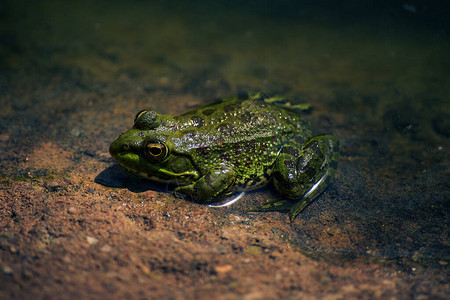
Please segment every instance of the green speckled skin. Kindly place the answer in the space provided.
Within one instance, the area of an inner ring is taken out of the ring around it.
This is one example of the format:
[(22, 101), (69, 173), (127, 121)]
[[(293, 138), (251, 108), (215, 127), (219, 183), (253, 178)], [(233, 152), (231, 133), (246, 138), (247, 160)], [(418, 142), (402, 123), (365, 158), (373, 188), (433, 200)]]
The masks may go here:
[(333, 135), (321, 135), (312, 137), (309, 123), (295, 112), (271, 103), (279, 98), (265, 98), (258, 93), (248, 95), (218, 99), (178, 116), (160, 115), (153, 111), (142, 111), (136, 116), (133, 128), (120, 135), (110, 146), (110, 153), (119, 164), (136, 173), (155, 181), (170, 182), (178, 185), (175, 192), (190, 196), (194, 201), (202, 203), (213, 203), (234, 192), (259, 188), (272, 181), (283, 197), (251, 209), (253, 211), (265, 211), (272, 210), (289, 211), (291, 220), (330, 183), (336, 170), (339, 151), (337, 138)]

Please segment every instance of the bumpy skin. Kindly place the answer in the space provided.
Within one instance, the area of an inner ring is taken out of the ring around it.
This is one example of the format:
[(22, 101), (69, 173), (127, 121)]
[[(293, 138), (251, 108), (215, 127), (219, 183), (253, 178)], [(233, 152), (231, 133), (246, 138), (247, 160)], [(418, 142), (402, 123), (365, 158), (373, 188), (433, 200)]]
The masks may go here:
[(136, 116), (133, 128), (120, 135), (110, 146), (110, 153), (119, 164), (136, 173), (155, 181), (176, 183), (178, 187), (174, 191), (190, 196), (194, 201), (202, 203), (212, 203), (234, 192), (259, 188), (272, 181), (284, 198), (268, 202), (249, 210), (252, 211), (267, 211), (271, 210), (290, 211), (290, 219), (293, 220), (304, 207), (324, 190), (335, 174), (339, 152), (338, 139), (333, 135), (311, 136), (310, 124), (295, 112), (270, 103), (280, 99), (263, 97), (258, 93), (237, 97), (217, 99), (203, 106), (191, 110), (179, 116), (160, 115), (153, 111), (142, 111)]

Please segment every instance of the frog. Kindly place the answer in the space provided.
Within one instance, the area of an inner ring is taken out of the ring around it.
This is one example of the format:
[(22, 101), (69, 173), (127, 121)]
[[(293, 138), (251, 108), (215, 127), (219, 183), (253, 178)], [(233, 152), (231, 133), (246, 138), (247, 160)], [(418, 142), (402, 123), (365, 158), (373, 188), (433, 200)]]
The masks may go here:
[(289, 106), (289, 102), (283, 100), (281, 105), (279, 96), (267, 96), (261, 93), (242, 93), (235, 96), (215, 99), (190, 109), (180, 115), (160, 114), (153, 110), (143, 110), (136, 114), (132, 128), (118, 136), (111, 144), (109, 150), (112, 157), (117, 163), (134, 173), (153, 181), (175, 184), (174, 194), (202, 204), (215, 204), (235, 193), (250, 191), (272, 184), (281, 196), (266, 201), (248, 209), (244, 212), (261, 212), (272, 211), (289, 212), (289, 218), (292, 222), (302, 210), (325, 190), (335, 176), (339, 154), (339, 140), (335, 134), (325, 134), (313, 135), (310, 123), (304, 118), (302, 112), (308, 108), (307, 104), (298, 109)]

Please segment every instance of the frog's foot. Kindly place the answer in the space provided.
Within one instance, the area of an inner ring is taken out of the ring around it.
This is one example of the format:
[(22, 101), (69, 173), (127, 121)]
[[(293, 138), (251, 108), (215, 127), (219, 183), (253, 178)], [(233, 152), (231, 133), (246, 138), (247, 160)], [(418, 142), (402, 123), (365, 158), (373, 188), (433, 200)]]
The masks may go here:
[(255, 206), (245, 210), (244, 213), (251, 212), (255, 212), (276, 211), (289, 211), (293, 205), (294, 203), (290, 200), (282, 200), (276, 199), (278, 200), (270, 200), (258, 206)]
[(232, 191), (235, 181), (235, 174), (233, 170), (224, 165), (219, 165), (211, 170), (199, 179), (191, 184), (175, 188), (175, 195), (182, 194), (190, 196), (195, 202), (204, 203), (209, 203), (216, 199), (228, 194)]
[(244, 213), (251, 212), (263, 212), (272, 211), (289, 212), (289, 218), (291, 222), (294, 221), (295, 217), (307, 206), (308, 202), (304, 197), (297, 202), (294, 202), (290, 199), (285, 200), (269, 201), (260, 205), (261, 206), (255, 206), (248, 209), (244, 211)]
[[(289, 209), (290, 220), (293, 221), (298, 214), (315, 198), (326, 188), (335, 175), (339, 153), (339, 143), (336, 135), (319, 135), (311, 138), (302, 145), (300, 140), (295, 137), (285, 144), (278, 157), (274, 167), (273, 177), (273, 181), (276, 188), (280, 193), (290, 199), (292, 204)], [(298, 201), (294, 202), (297, 198)]]

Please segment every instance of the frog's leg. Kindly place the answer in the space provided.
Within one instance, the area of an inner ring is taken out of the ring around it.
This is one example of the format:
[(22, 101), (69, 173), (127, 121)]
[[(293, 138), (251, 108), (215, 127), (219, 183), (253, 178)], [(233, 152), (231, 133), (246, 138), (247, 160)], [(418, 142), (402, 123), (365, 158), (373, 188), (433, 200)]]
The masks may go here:
[[(296, 167), (295, 165), (301, 153), (305, 140), (299, 136), (295, 136), (287, 142), (281, 150), (275, 163), (272, 176), (276, 189), (289, 198), (290, 199), (272, 199), (258, 206), (252, 207), (245, 212), (258, 211), (290, 211), (295, 203), (291, 199), (298, 199), (301, 194), (301, 191), (295, 191), (296, 188), (299, 189), (298, 185), (294, 182), (288, 182), (297, 177), (296, 172)], [(292, 195), (286, 195), (279, 186), (284, 184), (285, 182), (286, 186), (282, 188), (292, 192)], [(275, 177), (278, 178), (275, 185)]]
[[(274, 177), (273, 175), (274, 184), (278, 191), (290, 199), (297, 199), (301, 197), (290, 209), (290, 220), (293, 221), (298, 214), (315, 198), (327, 187), (334, 176), (336, 171), (339, 154), (339, 141), (335, 135), (319, 135), (311, 138), (306, 142), (298, 155), (295, 155), (298, 150), (289, 146), (289, 142), (282, 150), (275, 164)], [(295, 144), (295, 137), (293, 140)]]
[(339, 154), (339, 143), (337, 137), (333, 135), (320, 135), (311, 138), (304, 143), (300, 137), (294, 137), (286, 143), (275, 162), (273, 174), (273, 181), (276, 188), (280, 193), (288, 199), (268, 202), (250, 210), (266, 211), (273, 210), (290, 211), (290, 220), (293, 221), (298, 214), (315, 198), (324, 190), (334, 176), (337, 166), (337, 162)]
[(235, 173), (232, 168), (225, 165), (220, 165), (215, 167), (209, 171), (203, 176), (196, 181), (189, 185), (182, 186), (175, 188), (175, 193), (181, 193), (190, 196), (195, 202), (204, 203), (208, 203), (213, 202), (213, 200), (223, 195), (229, 194), (234, 187), (235, 179)]

